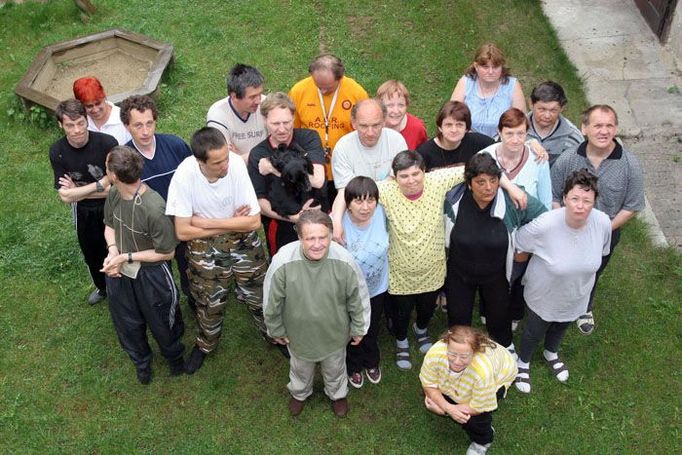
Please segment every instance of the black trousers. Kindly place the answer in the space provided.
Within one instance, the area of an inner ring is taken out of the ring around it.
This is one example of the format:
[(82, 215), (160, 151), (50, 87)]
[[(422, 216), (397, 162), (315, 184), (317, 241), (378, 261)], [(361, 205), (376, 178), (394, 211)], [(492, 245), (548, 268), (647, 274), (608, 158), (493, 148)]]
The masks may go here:
[(525, 274), (529, 261), (519, 262), (514, 261), (513, 265), (511, 281), (510, 297), (509, 318), (513, 321), (521, 321), (524, 316), (524, 310), (526, 306), (523, 294), (525, 286), (522, 284), (522, 280)]
[(178, 293), (168, 264), (141, 267), (135, 280), (124, 276), (119, 278), (106, 277), (109, 307), (112, 320), (120, 343), (138, 370), (150, 368), (152, 356), (146, 333), (148, 326), (159, 347), (162, 354), (169, 362), (181, 359), (185, 348), (180, 339), (184, 329), (181, 312), (178, 303)]
[(294, 223), (273, 219), (268, 217), (262, 216), (264, 230), (266, 235), (268, 250), (271, 257), (275, 255), (280, 248), (288, 244), (298, 240), (298, 236), (294, 229)]
[(195, 312), (196, 310), (196, 303), (191, 293), (188, 275), (188, 269), (189, 265), (186, 256), (187, 242), (180, 242), (175, 249), (175, 262), (176, 262), (180, 278), (182, 293), (186, 296), (189, 307)]
[(370, 325), (367, 333), (363, 338), (359, 345), (354, 346), (349, 343), (347, 347), (346, 365), (348, 374), (359, 373), (364, 369), (375, 368), (379, 366), (380, 358), (380, 352), (378, 344), (378, 336), (380, 328), (380, 322), (387, 293), (385, 292), (375, 296), (370, 299), (371, 313)]
[[(470, 440), (479, 444), (484, 445), (492, 442), (494, 438), (494, 432), (492, 426), (492, 413), (495, 411), (491, 411), (475, 415), (470, 416), (469, 420), (464, 424), (460, 424), (468, 436)], [(498, 402), (504, 397), (505, 391), (504, 386), (498, 389), (496, 393)], [(444, 394), (443, 397), (451, 404), (459, 404), (450, 397)]]
[(495, 274), (483, 277), (473, 276), (455, 267), (449, 267), (446, 282), (446, 287), (448, 318), (448, 326), (457, 325), (471, 325), (476, 292), (478, 290), (481, 296), (485, 301), (486, 327), (492, 339), (505, 347), (509, 346), (512, 342), (511, 321), (509, 315), (509, 286), (503, 268)]
[(91, 206), (75, 203), (75, 211), (76, 231), (79, 244), (81, 250), (93, 281), (96, 287), (103, 292), (106, 288), (105, 275), (100, 270), (107, 255), (106, 241), (104, 237), (104, 203)]
[(407, 338), (408, 329), (411, 315), (412, 309), (416, 308), (417, 315), (416, 324), (419, 329), (426, 329), (434, 313), (436, 300), (439, 290), (419, 294), (403, 295), (391, 294), (389, 297), (392, 301), (393, 334), (397, 340), (403, 340)]
[(544, 338), (544, 345), (546, 350), (556, 353), (568, 327), (571, 322), (561, 322), (545, 321), (538, 315), (529, 308), (527, 308), (527, 320), (521, 340), (521, 346), (519, 354), (519, 358), (526, 363), (530, 362), (537, 347)]
[(593, 287), (590, 294), (590, 297), (587, 309), (588, 312), (592, 311), (593, 307), (594, 296), (596, 291), (597, 284), (601, 274), (605, 269), (608, 264), (613, 253), (615, 248), (619, 242), (620, 238), (620, 229), (612, 230), (612, 235), (610, 245), (610, 251), (608, 255), (602, 257), (602, 261), (600, 266), (596, 273), (595, 280)]

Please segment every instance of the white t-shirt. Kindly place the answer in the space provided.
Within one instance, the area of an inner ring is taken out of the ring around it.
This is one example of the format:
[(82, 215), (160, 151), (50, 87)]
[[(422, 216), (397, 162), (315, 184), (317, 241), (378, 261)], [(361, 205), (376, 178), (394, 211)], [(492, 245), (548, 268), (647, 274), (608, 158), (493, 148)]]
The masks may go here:
[(119, 145), (124, 145), (132, 139), (132, 137), (120, 118), (120, 108), (109, 101), (105, 102), (112, 108), (108, 119), (102, 126), (101, 128), (97, 128), (94, 120), (89, 116), (87, 116), (88, 124), (88, 130), (91, 131), (104, 133), (113, 136), (117, 141)]
[[(247, 119), (243, 120), (232, 107), (229, 96), (216, 102), (209, 109), (207, 115), (207, 126), (215, 128), (222, 132), (228, 142), (234, 144), (240, 151), (242, 155), (247, 155), (253, 147), (264, 140), (267, 136), (267, 132), (264, 117), (260, 114), (260, 109), (255, 113), (249, 114)], [(261, 100), (266, 98), (262, 95)]]
[(365, 176), (377, 181), (383, 180), (390, 176), (392, 160), (400, 152), (408, 149), (407, 144), (403, 136), (397, 131), (384, 127), (379, 140), (374, 147), (368, 148), (361, 144), (357, 130), (349, 133), (340, 138), (335, 147), (332, 156), (332, 171), (335, 185), (337, 189), (345, 188), (350, 180), (356, 176)]
[(230, 152), (228, 175), (210, 184), (201, 171), (197, 159), (192, 156), (185, 159), (178, 167), (170, 183), (166, 208), (166, 215), (182, 217), (189, 217), (196, 215), (207, 218), (232, 218), (237, 208), (243, 205), (249, 205), (251, 209), (249, 215), (254, 215), (260, 213), (260, 208), (244, 162), (238, 155)]
[(546, 321), (563, 322), (574, 321), (587, 310), (589, 296), (595, 280), (595, 274), (599, 267), (603, 256), (609, 253), (611, 237), (611, 222), (608, 215), (596, 209), (592, 210), (585, 226), (577, 230), (569, 227), (565, 221), (565, 207), (544, 213), (518, 230), (515, 237), (517, 250), (533, 253), (523, 280), (525, 286), (524, 297), (530, 309)]

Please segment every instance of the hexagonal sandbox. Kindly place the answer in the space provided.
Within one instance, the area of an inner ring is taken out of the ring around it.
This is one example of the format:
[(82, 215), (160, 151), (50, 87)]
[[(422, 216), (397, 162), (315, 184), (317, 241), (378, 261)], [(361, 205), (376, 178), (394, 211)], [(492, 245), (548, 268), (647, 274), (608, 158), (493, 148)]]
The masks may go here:
[(72, 86), (73, 82), (80, 77), (93, 76), (100, 80), (111, 102), (117, 103), (132, 95), (149, 95), (155, 92), (163, 74), (173, 57), (173, 46), (167, 43), (160, 42), (139, 34), (119, 29), (113, 29), (107, 31), (58, 43), (45, 47), (38, 55), (15, 89), (15, 93), (21, 98), (25, 105), (38, 104), (54, 111), (60, 101), (73, 97)]

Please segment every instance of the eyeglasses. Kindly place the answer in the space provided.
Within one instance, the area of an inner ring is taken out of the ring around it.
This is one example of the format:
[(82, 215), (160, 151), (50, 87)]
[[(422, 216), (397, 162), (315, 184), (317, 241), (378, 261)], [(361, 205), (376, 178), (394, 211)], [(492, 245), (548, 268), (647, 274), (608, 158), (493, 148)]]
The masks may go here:
[(447, 355), (449, 359), (453, 360), (457, 360), (458, 359), (464, 362), (468, 361), (472, 358), (472, 354), (463, 354), (447, 351)]

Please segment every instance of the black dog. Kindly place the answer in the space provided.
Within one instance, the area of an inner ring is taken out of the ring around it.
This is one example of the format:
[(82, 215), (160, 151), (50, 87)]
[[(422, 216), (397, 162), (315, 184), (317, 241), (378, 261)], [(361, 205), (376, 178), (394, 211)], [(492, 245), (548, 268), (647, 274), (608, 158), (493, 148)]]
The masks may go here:
[(272, 165), (281, 174), (281, 178), (272, 183), (269, 193), (270, 203), (273, 211), (284, 217), (298, 213), (307, 200), (312, 198), (316, 201), (312, 205), (319, 205), (320, 201), (315, 194), (309, 180), (309, 175), (313, 175), (313, 165), (306, 152), (301, 147), (293, 143), (294, 150), (287, 148), (284, 144), (280, 144), (277, 150), (270, 158)]

